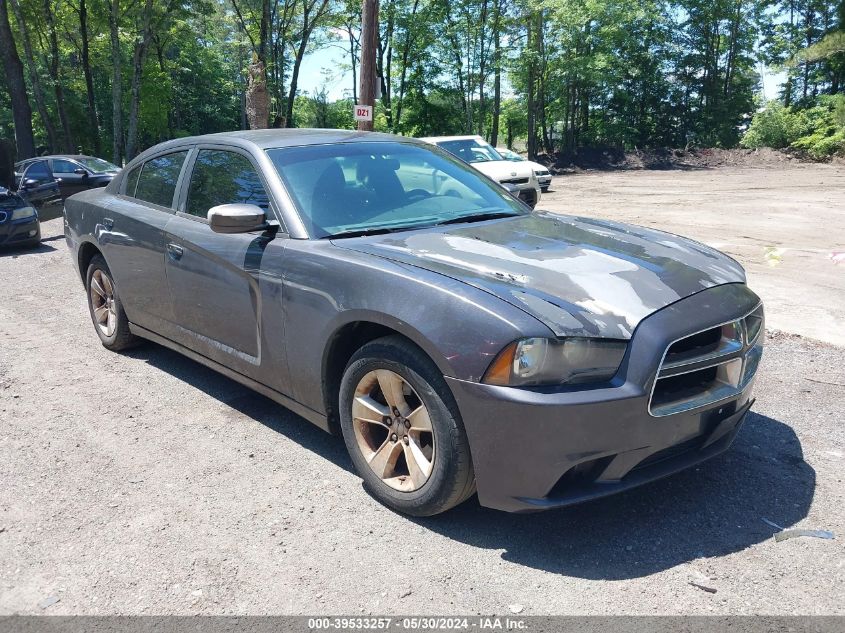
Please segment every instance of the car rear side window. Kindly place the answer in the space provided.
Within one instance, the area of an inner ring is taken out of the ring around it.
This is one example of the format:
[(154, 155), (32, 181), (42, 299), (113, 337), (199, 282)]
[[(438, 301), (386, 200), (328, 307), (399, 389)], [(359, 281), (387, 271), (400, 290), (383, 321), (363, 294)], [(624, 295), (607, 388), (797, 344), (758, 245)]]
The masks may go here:
[(224, 150), (200, 150), (197, 156), (191, 177), (186, 207), (186, 212), (191, 215), (206, 218), (208, 210), (217, 205), (238, 203), (255, 205), (267, 212), (269, 205), (269, 199), (260, 177), (250, 161), (244, 156), (238, 153)]
[(129, 196), (134, 197), (138, 181), (142, 166), (139, 165), (130, 171), (126, 177), (125, 191), (125, 195)]
[(181, 168), (187, 155), (187, 151), (180, 151), (155, 158), (144, 163), (137, 181), (134, 197), (138, 199), (164, 207), (171, 207)]

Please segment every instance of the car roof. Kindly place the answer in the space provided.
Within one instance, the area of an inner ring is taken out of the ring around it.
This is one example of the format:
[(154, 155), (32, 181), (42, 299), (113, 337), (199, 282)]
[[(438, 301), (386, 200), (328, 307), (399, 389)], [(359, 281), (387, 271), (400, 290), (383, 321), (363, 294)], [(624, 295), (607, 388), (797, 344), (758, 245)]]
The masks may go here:
[[(97, 157), (81, 154), (52, 154), (54, 155), (49, 155), (33, 157), (19, 161), (17, 164), (39, 160), (56, 159), (69, 159), (73, 160), (90, 159), (99, 159)], [(99, 160), (105, 160), (104, 158)]]
[(246, 143), (262, 149), (271, 149), (296, 146), (330, 144), (345, 142), (368, 141), (396, 141), (411, 142), (415, 139), (390, 134), (352, 130), (348, 130), (313, 128), (268, 128), (270, 129), (244, 130), (216, 133), (175, 139), (167, 144), (188, 144), (221, 142), (239, 145)]
[(484, 140), (478, 135), (460, 135), (456, 136), (445, 136), (423, 137), (418, 140), (430, 143), (437, 143), (442, 141), (465, 140)]

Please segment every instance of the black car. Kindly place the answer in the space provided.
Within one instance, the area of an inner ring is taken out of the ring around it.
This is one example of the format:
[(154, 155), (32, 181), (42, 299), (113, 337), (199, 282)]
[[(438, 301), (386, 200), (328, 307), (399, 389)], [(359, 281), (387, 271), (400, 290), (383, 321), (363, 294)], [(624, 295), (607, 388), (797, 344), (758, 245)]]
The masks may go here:
[(0, 247), (9, 246), (34, 246), (40, 243), (41, 235), (38, 214), (33, 206), (20, 196), (0, 186)]
[(46, 161), (48, 168), (53, 176), (58, 182), (62, 199), (84, 190), (106, 186), (120, 170), (118, 166), (99, 158), (83, 155), (52, 155), (25, 160), (15, 164), (16, 177), (20, 180), (29, 166), (40, 161)]
[(45, 158), (30, 159), (16, 165), (15, 179), (18, 186), (17, 195), (37, 210), (39, 221), (45, 222), (62, 216), (63, 202), (59, 181), (54, 175), (50, 167), (49, 160)]

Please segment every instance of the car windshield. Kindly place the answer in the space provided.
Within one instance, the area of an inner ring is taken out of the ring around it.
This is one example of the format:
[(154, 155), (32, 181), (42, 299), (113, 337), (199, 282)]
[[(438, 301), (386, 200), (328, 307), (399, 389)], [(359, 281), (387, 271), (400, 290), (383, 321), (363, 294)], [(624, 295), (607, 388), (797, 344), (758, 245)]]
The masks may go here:
[(93, 172), (97, 173), (116, 172), (120, 170), (119, 167), (105, 160), (93, 157), (82, 157), (77, 159), (80, 163)]
[(446, 140), (437, 142), (437, 145), (466, 162), (471, 163), (497, 161), (506, 160), (493, 147), (476, 139), (457, 139), (453, 140)]
[(471, 168), (445, 153), (432, 148), (397, 142), (362, 142), (273, 149), (267, 151), (296, 205), (310, 235), (317, 238), (393, 231), (527, 213), (526, 209), (503, 189)]

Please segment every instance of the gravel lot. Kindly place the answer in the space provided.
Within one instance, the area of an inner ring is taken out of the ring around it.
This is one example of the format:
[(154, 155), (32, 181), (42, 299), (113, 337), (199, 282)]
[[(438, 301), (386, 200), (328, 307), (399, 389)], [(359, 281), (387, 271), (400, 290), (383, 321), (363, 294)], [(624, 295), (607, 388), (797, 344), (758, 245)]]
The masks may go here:
[[(62, 238), (60, 220), (43, 226), (46, 241), (39, 251), (0, 254), (0, 574), (0, 613), (93, 614), (457, 613), (588, 614), (845, 614), (845, 430), (845, 349), (784, 333), (771, 335), (757, 385), (758, 403), (730, 452), (692, 471), (607, 500), (539, 515), (509, 515), (479, 508), (474, 500), (441, 517), (415, 521), (389, 512), (365, 494), (341, 442), (267, 400), (175, 353), (151, 344), (119, 356), (99, 346)], [(726, 248), (745, 262), (769, 303), (770, 324), (823, 331), (828, 314), (842, 324), (845, 267), (826, 264), (836, 277), (814, 260), (841, 240), (843, 187), (843, 174), (822, 167), (742, 175), (758, 184), (753, 196), (762, 209), (782, 209), (787, 195), (813, 199), (815, 206), (790, 233), (789, 244), (801, 244), (772, 268), (745, 255), (763, 256), (750, 227), (731, 231)], [(749, 193), (732, 170), (590, 174), (558, 178), (548, 202), (608, 216), (611, 206), (625, 203), (627, 218), (707, 239), (718, 209), (749, 209)], [(837, 539), (798, 538), (774, 542), (775, 524), (832, 530)], [(802, 277), (815, 302), (809, 311), (777, 289), (798, 284)], [(801, 185), (806, 177), (834, 181), (840, 192), (815, 194)], [(722, 202), (700, 209), (705, 192), (717, 190)], [(696, 211), (688, 220), (667, 211), (678, 203)], [(782, 223), (774, 214), (765, 231)]]

